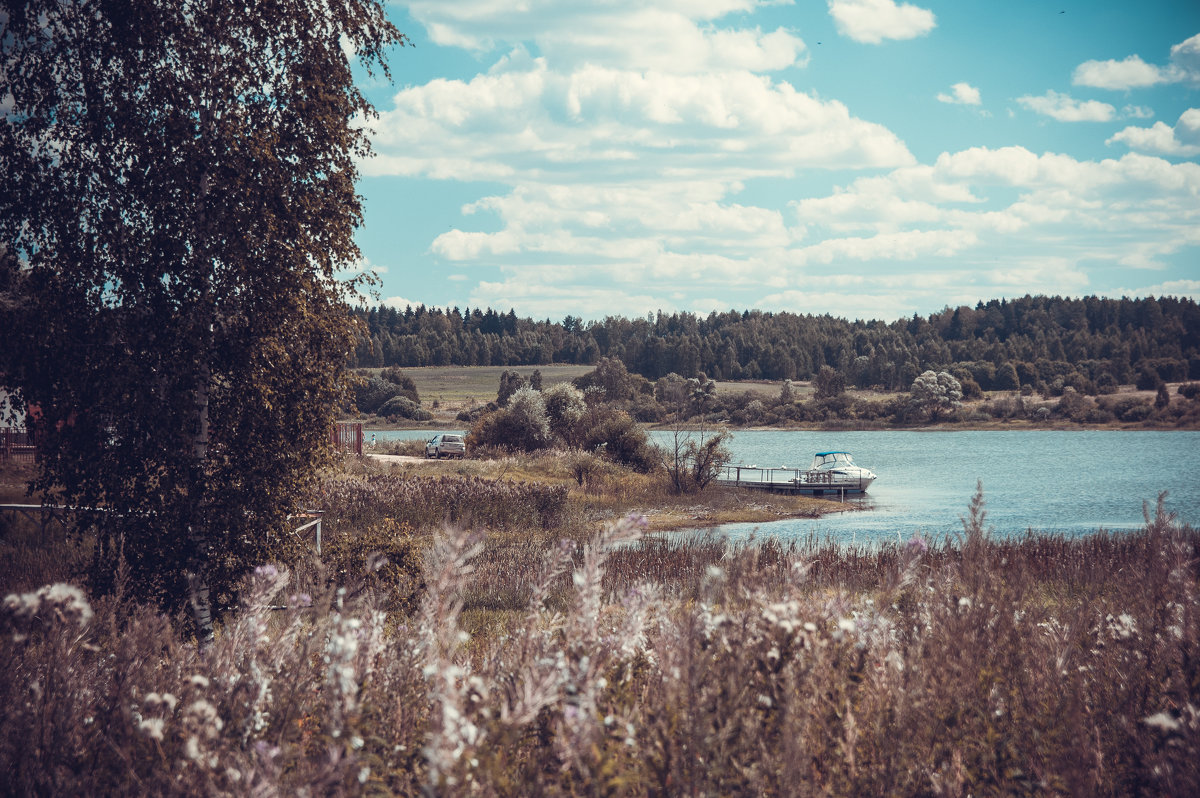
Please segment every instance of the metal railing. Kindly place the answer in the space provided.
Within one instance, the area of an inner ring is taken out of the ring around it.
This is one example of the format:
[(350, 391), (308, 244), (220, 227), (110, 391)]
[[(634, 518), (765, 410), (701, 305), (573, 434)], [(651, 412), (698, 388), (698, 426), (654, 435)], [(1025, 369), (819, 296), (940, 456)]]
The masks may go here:
[(825, 470), (813, 470), (783, 466), (777, 467), (760, 467), (756, 465), (726, 465), (717, 480), (724, 484), (746, 487), (792, 489), (811, 487), (838, 490), (862, 490), (871, 483), (861, 479), (834, 479), (835, 473)]

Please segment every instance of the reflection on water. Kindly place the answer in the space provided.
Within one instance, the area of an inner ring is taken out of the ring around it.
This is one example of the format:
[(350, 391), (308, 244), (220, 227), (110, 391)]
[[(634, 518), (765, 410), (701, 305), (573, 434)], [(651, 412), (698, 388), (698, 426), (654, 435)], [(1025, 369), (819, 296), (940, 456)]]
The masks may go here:
[[(866, 498), (846, 500), (861, 511), (834, 514), (820, 519), (797, 519), (764, 524), (731, 524), (717, 531), (734, 539), (746, 539), (752, 534), (792, 538), (814, 536), (847, 542), (866, 543), (920, 534), (936, 538), (962, 531), (962, 518), (979, 481), (983, 485), (988, 522), (998, 536), (1020, 534), (1028, 530), (1077, 535), (1101, 529), (1119, 531), (1136, 529), (1143, 524), (1143, 502), (1153, 505), (1161, 491), (1168, 491), (1167, 507), (1193, 526), (1200, 520), (1200, 433), (1180, 431), (902, 431), (826, 432), (757, 430), (735, 432), (730, 445), (735, 462), (763, 465), (806, 465), (814, 452), (835, 449), (850, 451), (856, 462), (879, 475)], [(655, 432), (661, 441), (670, 433)]]

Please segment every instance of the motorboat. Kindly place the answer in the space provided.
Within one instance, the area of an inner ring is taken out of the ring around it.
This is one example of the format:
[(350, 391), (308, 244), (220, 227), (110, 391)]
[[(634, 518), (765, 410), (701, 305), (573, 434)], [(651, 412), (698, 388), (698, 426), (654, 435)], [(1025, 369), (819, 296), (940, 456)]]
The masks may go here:
[(833, 490), (846, 493), (863, 493), (877, 477), (873, 472), (854, 463), (851, 453), (843, 451), (828, 451), (815, 454), (808, 470), (797, 474), (794, 480), (797, 487), (806, 492), (813, 491)]

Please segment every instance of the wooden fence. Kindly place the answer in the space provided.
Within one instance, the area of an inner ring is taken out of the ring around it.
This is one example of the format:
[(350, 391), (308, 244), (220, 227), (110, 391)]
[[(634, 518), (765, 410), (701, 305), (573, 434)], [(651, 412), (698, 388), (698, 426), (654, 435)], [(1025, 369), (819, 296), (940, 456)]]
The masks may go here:
[(25, 430), (7, 427), (0, 429), (0, 461), (22, 460), (32, 462), (35, 458), (35, 447), (31, 434)]
[(362, 423), (338, 422), (331, 431), (331, 442), (336, 452), (348, 454), (353, 454), (359, 457), (363, 457), (363, 427)]

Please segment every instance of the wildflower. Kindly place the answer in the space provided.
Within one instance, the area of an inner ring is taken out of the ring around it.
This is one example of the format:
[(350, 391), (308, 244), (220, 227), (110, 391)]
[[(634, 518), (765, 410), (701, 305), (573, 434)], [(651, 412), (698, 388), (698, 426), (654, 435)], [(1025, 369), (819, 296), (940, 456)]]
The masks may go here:
[(11, 594), (4, 599), (3, 607), (17, 619), (28, 622), (40, 614), (54, 613), (60, 620), (77, 623), (80, 628), (87, 626), (94, 613), (80, 588), (62, 582), (40, 588), (36, 593)]
[(905, 547), (908, 552), (913, 555), (925, 554), (928, 550), (928, 544), (919, 534), (916, 534), (905, 543)]
[(173, 712), (177, 704), (178, 700), (173, 694), (169, 693), (158, 694), (157, 692), (151, 692), (146, 695), (143, 700), (146, 705), (153, 709), (163, 706), (167, 706), (169, 711)]
[(1146, 718), (1141, 721), (1148, 726), (1158, 729), (1163, 732), (1168, 733), (1180, 729), (1180, 723), (1166, 712), (1159, 712)]
[(188, 680), (191, 685), (198, 688), (203, 689), (207, 688), (210, 683), (207, 677), (199, 674), (193, 674)]
[(147, 736), (157, 741), (162, 741), (164, 738), (163, 732), (164, 720), (160, 718), (149, 718), (141, 721), (138, 725), (138, 729)]
[(1110, 613), (1106, 618), (1109, 633), (1112, 639), (1129, 639), (1137, 634), (1137, 628), (1136, 619), (1125, 612), (1114, 618)]

